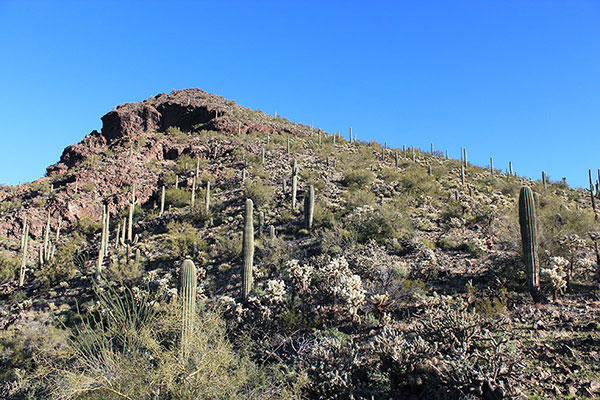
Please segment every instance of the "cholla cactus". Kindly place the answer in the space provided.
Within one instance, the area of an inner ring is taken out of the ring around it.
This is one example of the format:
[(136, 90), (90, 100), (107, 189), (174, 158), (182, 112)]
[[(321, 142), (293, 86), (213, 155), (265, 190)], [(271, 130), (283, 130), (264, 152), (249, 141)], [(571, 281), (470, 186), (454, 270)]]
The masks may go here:
[(365, 299), (366, 290), (363, 287), (361, 278), (357, 275), (352, 275), (350, 276), (342, 276), (337, 285), (332, 288), (333, 293), (339, 298), (345, 301), (349, 307), (350, 313), (354, 319)]
[(293, 259), (286, 262), (285, 270), (290, 280), (292, 281), (294, 289), (298, 294), (304, 294), (308, 292), (314, 271), (314, 269), (311, 265), (301, 264), (297, 259)]
[(566, 279), (567, 289), (573, 277), (574, 272), (575, 260), (579, 251), (585, 246), (585, 242), (576, 234), (569, 235), (561, 235), (557, 238), (557, 242), (567, 253), (569, 257), (568, 259), (569, 265), (566, 271)]
[(271, 303), (283, 303), (286, 292), (285, 283), (281, 280), (269, 280), (266, 284), (266, 288), (265, 292), (267, 300)]
[(553, 295), (553, 299), (556, 300), (557, 295), (563, 295), (567, 287), (567, 268), (569, 265), (569, 261), (562, 257), (552, 257), (550, 260), (550, 264), (544, 269), (544, 273), (549, 277), (552, 287)]

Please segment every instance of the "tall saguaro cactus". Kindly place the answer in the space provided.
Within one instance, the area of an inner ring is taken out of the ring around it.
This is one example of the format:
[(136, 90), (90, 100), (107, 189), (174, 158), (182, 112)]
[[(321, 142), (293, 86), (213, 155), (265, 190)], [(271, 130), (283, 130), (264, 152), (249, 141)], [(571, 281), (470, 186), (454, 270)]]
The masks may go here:
[(29, 227), (25, 219), (23, 230), (22, 242), (23, 244), (22, 248), (23, 252), (21, 261), (19, 279), (19, 286), (23, 286), (25, 278), (26, 270), (27, 253), (29, 240)]
[(540, 269), (537, 251), (538, 251), (537, 233), (534, 196), (532, 190), (526, 186), (522, 186), (519, 197), (519, 218), (524, 259), (526, 267), (526, 274), (528, 289), (533, 299), (537, 303), (544, 299), (540, 292)]
[(189, 258), (181, 264), (180, 271), (180, 276), (178, 292), (182, 308), (182, 321), (181, 344), (181, 353), (184, 358), (188, 356), (190, 343), (193, 337), (194, 326), (196, 315), (196, 301), (197, 279), (197, 271), (193, 262)]
[(245, 214), (243, 235), (242, 242), (243, 262), (242, 285), (242, 297), (245, 302), (247, 300), (253, 284), (253, 274), (254, 240), (253, 213), (253, 202), (251, 199), (247, 199), (245, 205)]
[(297, 162), (295, 158), (293, 162), (292, 173), (292, 210), (296, 210), (297, 198), (297, 193), (298, 175), (298, 171)]
[(127, 237), (128, 242), (132, 243), (133, 237), (133, 219), (136, 199), (135, 195), (136, 187), (135, 183), (133, 184), (131, 195), (131, 200), (129, 208), (128, 222)]
[(210, 181), (207, 181), (206, 185), (205, 196), (205, 212), (208, 213), (210, 208)]
[(592, 205), (593, 210), (596, 221), (598, 219), (598, 215), (597, 213), (595, 200), (594, 193), (594, 188), (591, 169), (589, 169), (589, 175), (590, 189), (590, 193)]
[(165, 198), (165, 187), (163, 184), (161, 191), (161, 201), (159, 217), (163, 217), (162, 216), (164, 212)]
[(313, 185), (310, 185), (304, 200), (304, 221), (305, 229), (309, 230), (312, 229), (313, 219), (314, 214), (315, 196), (315, 191)]

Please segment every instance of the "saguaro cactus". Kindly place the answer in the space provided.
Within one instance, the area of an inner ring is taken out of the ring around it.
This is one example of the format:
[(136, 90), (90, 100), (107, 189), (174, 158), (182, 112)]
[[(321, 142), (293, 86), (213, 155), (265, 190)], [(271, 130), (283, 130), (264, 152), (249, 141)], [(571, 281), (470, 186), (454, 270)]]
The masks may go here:
[(490, 157), (490, 173), (492, 177), (494, 174), (493, 157)]
[(310, 185), (304, 200), (304, 219), (305, 229), (309, 230), (312, 229), (313, 219), (314, 213), (315, 197), (315, 193), (313, 185)]
[(196, 315), (196, 301), (197, 279), (197, 273), (195, 265), (191, 260), (187, 259), (181, 264), (180, 271), (180, 279), (178, 292), (182, 308), (182, 322), (181, 345), (181, 352), (183, 357), (187, 357), (189, 353), (189, 349), (190, 343), (193, 337), (194, 326)]
[(594, 188), (591, 169), (589, 169), (589, 175), (590, 189), (590, 193), (592, 205), (593, 210), (596, 221), (598, 219), (598, 215), (596, 209), (595, 199), (594, 194)]
[(292, 173), (292, 210), (296, 210), (297, 198), (297, 193), (298, 175), (298, 171), (297, 162), (295, 158), (293, 162)]
[(252, 288), (253, 282), (253, 276), (252, 272), (253, 268), (254, 246), (253, 208), (253, 203), (251, 199), (247, 199), (245, 205), (245, 214), (243, 235), (242, 242), (243, 262), (242, 285), (242, 299), (246, 302)]
[(258, 235), (262, 237), (263, 232), (265, 223), (265, 215), (264, 211), (260, 211), (259, 213), (258, 224)]
[(135, 192), (136, 188), (135, 183), (133, 184), (131, 195), (131, 200), (129, 208), (128, 222), (127, 239), (131, 243), (133, 239), (133, 220), (135, 205), (136, 200), (135, 196)]
[(210, 208), (210, 181), (207, 181), (206, 185), (205, 196), (205, 212), (208, 213)]
[(535, 210), (535, 203), (532, 190), (526, 186), (522, 186), (519, 197), (519, 218), (524, 259), (526, 270), (527, 283), (529, 291), (533, 299), (536, 303), (541, 301), (543, 297), (540, 292), (540, 269), (537, 251), (538, 251), (537, 232)]
[(164, 212), (165, 198), (165, 186), (163, 185), (161, 189), (161, 201), (159, 217), (163, 217), (162, 216)]
[(27, 253), (29, 240), (29, 227), (25, 220), (23, 231), (22, 241), (23, 245), (23, 251), (20, 268), (19, 281), (19, 286), (23, 286), (25, 278), (26, 270)]
[(194, 176), (193, 179), (192, 189), (191, 196), (191, 207), (194, 208), (195, 201), (196, 183), (196, 176)]

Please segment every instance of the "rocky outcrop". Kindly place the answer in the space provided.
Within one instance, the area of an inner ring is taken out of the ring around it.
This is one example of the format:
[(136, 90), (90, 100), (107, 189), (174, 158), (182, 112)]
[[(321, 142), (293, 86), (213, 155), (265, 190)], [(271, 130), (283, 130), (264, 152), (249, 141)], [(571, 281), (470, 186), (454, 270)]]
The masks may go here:
[(126, 208), (129, 200), (127, 187), (137, 184), (137, 196), (141, 205), (150, 202), (162, 181), (159, 173), (148, 168), (149, 163), (176, 160), (183, 154), (211, 159), (227, 156), (233, 151), (233, 147), (222, 144), (211, 146), (193, 145), (185, 140), (175, 140), (164, 134), (169, 127), (177, 127), (184, 131), (199, 134), (204, 130), (212, 130), (228, 135), (252, 133), (272, 134), (280, 132), (298, 136), (309, 136), (310, 127), (241, 107), (234, 102), (198, 89), (183, 89), (166, 94), (162, 93), (141, 102), (120, 105), (102, 117), (102, 128), (100, 132), (93, 131), (80, 142), (65, 148), (58, 163), (47, 167), (47, 177), (22, 187), (14, 193), (8, 194), (3, 201), (14, 201), (16, 207), (0, 213), (0, 236), (15, 237), (20, 235), (24, 219), (29, 220), (31, 237), (38, 238), (50, 212), (52, 230), (56, 229), (60, 217), (64, 222), (64, 227), (86, 218), (97, 219), (101, 215), (102, 205), (106, 204), (113, 214), (117, 214)]

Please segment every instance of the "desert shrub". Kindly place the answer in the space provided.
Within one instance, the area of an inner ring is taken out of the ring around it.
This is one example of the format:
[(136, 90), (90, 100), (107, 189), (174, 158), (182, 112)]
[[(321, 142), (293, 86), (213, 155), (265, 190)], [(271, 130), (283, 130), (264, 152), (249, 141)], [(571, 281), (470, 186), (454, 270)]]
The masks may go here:
[(356, 385), (352, 378), (359, 366), (356, 348), (352, 343), (352, 339), (347, 337), (341, 338), (333, 336), (324, 336), (316, 339), (307, 346), (303, 347), (300, 355), (303, 362), (310, 366), (307, 370), (309, 380), (306, 391), (309, 398), (334, 399), (350, 398)]
[(361, 243), (365, 243), (370, 240), (374, 240), (381, 243), (388, 239), (401, 237), (409, 234), (412, 230), (412, 226), (407, 216), (396, 212), (393, 208), (387, 206), (374, 208), (369, 206), (358, 207), (358, 208), (344, 220), (344, 227), (356, 236), (357, 242)]
[(440, 185), (430, 176), (427, 173), (427, 168), (422, 166), (413, 166), (404, 171), (399, 181), (399, 186), (397, 189), (411, 196), (415, 197), (423, 195), (433, 197), (439, 197), (440, 193), (439, 189)]
[(161, 180), (163, 184), (166, 188), (168, 188), (175, 185), (177, 178), (175, 172), (171, 170), (166, 170), (161, 176)]
[(258, 264), (262, 268), (273, 271), (279, 270), (284, 263), (290, 258), (290, 253), (287, 244), (282, 240), (278, 238), (272, 240), (264, 235), (264, 239), (259, 242), (257, 246), (257, 252), (256, 257), (259, 261)]
[(68, 332), (54, 327), (50, 316), (43, 315), (35, 319), (30, 319), (11, 325), (6, 329), (0, 331), (0, 352), (2, 356), (2, 367), (0, 371), (0, 389), (3, 393), (2, 397), (8, 399), (53, 399), (51, 392), (52, 385), (53, 365), (58, 362), (62, 361), (62, 353), (66, 350), (68, 339)]
[(178, 157), (175, 167), (175, 171), (178, 175), (182, 175), (187, 173), (191, 171), (195, 171), (197, 161), (190, 156), (186, 154), (182, 154), (182, 155)]
[(461, 398), (461, 396), (474, 396), (487, 398), (512, 391), (520, 368), (518, 351), (509, 342), (508, 330), (497, 320), (486, 320), (478, 314), (468, 311), (468, 304), (461, 300), (455, 301), (444, 299), (440, 304), (429, 307), (418, 319), (410, 330), (397, 330), (387, 325), (380, 335), (375, 338), (374, 347), (381, 360), (383, 371), (389, 374), (392, 387), (410, 384), (426, 398)]
[(321, 227), (329, 229), (333, 228), (337, 224), (336, 220), (335, 215), (330, 209), (328, 209), (326, 204), (317, 198), (314, 209), (313, 222), (315, 227)]
[(341, 182), (346, 186), (354, 189), (359, 188), (363, 188), (371, 184), (375, 176), (373, 172), (369, 170), (365, 169), (349, 169), (344, 172), (344, 177)]
[(50, 287), (63, 281), (67, 281), (78, 275), (77, 261), (84, 243), (83, 238), (76, 233), (71, 239), (59, 245), (56, 249), (54, 259), (33, 270), (36, 281), (45, 287)]
[(20, 266), (20, 261), (17, 257), (13, 257), (3, 252), (0, 255), (0, 282), (3, 282), (14, 279), (16, 276)]
[(5, 199), (0, 202), (0, 212), (6, 211), (17, 210), (21, 208), (23, 204), (22, 199), (18, 198), (15, 199), (10, 201)]
[(297, 397), (298, 388), (286, 384), (284, 380), (275, 381), (275, 369), (255, 366), (250, 360), (237, 356), (228, 340), (223, 322), (218, 312), (207, 310), (195, 316), (193, 337), (189, 342), (189, 356), (183, 360), (180, 348), (181, 314), (177, 302), (158, 308), (146, 293), (136, 288), (126, 289), (121, 293), (114, 289), (98, 291), (98, 308), (100, 312), (92, 319), (86, 319), (76, 328), (58, 360), (45, 371), (44, 377), (53, 384), (49, 386), (50, 397), (64, 399), (176, 398), (181, 399), (254, 398), (258, 397), (283, 398)]
[(174, 207), (184, 207), (190, 204), (191, 200), (191, 191), (181, 188), (171, 187), (165, 190), (165, 207), (168, 208), (168, 205), (172, 205)]
[(375, 197), (374, 193), (368, 190), (359, 189), (345, 193), (344, 192), (344, 197), (346, 201), (346, 207), (348, 211), (351, 211), (358, 207), (369, 206), (375, 206)]
[(216, 257), (224, 261), (231, 262), (235, 262), (241, 255), (242, 248), (241, 233), (235, 233), (228, 236), (217, 236), (215, 239), (216, 245), (214, 254), (211, 254), (211, 256)]
[(262, 208), (267, 206), (272, 201), (275, 192), (275, 188), (269, 185), (264, 183), (262, 179), (258, 178), (254, 178), (254, 179), (246, 183), (245, 190), (245, 194), (246, 198), (252, 199), (256, 208)]
[(183, 132), (179, 127), (173, 126), (171, 126), (166, 129), (165, 134), (170, 137), (174, 139), (182, 139), (186, 137), (188, 133)]
[(190, 224), (186, 222), (181, 222), (171, 221), (167, 226), (167, 244), (170, 251), (173, 256), (178, 259), (182, 259), (186, 257), (190, 257), (197, 254), (197, 252), (206, 251), (208, 247), (203, 235), (201, 235), (199, 231)]
[(100, 220), (93, 219), (90, 217), (81, 217), (77, 222), (77, 230), (83, 234), (89, 237), (94, 235), (102, 229), (102, 224)]

